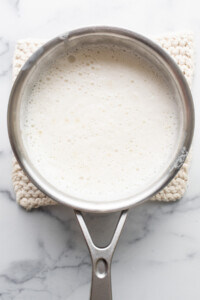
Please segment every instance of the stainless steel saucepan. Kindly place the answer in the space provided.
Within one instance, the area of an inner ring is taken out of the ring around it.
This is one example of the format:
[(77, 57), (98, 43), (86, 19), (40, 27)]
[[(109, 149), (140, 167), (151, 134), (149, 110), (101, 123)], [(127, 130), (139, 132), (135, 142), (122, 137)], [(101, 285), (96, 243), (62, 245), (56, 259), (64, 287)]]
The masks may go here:
[[(187, 155), (192, 141), (194, 126), (194, 111), (192, 97), (187, 83), (182, 73), (171, 57), (156, 44), (150, 40), (138, 34), (124, 29), (108, 27), (90, 27), (72, 31), (57, 37), (47, 43), (34, 53), (28, 60), (22, 68), (13, 86), (10, 97), (8, 108), (8, 129), (10, 141), (13, 151), (21, 167), (31, 180), (37, 187), (51, 198), (61, 203), (69, 206), (73, 208), (89, 249), (92, 261), (92, 273), (91, 300), (105, 300), (112, 299), (111, 284), (111, 262), (114, 251), (127, 216), (128, 209), (133, 206), (147, 200), (153, 195), (162, 189), (171, 181), (183, 164)], [(51, 60), (64, 51), (85, 45), (92, 45), (109, 44), (128, 48), (137, 53), (155, 65), (164, 76), (167, 83), (173, 92), (174, 99), (178, 104), (179, 108), (180, 130), (176, 145), (173, 154), (169, 160), (168, 165), (149, 187), (144, 187), (143, 191), (130, 197), (109, 202), (92, 202), (85, 199), (79, 199), (61, 192), (54, 187), (41, 176), (40, 171), (33, 165), (21, 136), (20, 117), (21, 103), (27, 99), (31, 84), (46, 63)], [(112, 239), (109, 245), (103, 248), (99, 248), (93, 243), (85, 222), (81, 211), (97, 213), (105, 213), (117, 211), (122, 211)]]

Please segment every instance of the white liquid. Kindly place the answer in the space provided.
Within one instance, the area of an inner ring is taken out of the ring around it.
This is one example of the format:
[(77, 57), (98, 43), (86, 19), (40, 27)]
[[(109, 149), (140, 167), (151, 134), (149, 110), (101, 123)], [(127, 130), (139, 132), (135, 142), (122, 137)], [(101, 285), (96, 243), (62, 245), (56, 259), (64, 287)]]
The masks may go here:
[(30, 157), (44, 178), (61, 191), (80, 198), (92, 201), (104, 201), (115, 200), (133, 195), (144, 189), (156, 179), (163, 171), (173, 151), (178, 135), (178, 108), (163, 78), (146, 61), (130, 52), (116, 48), (102, 47), (101, 48), (83, 49), (59, 57), (49, 65), (39, 77), (33, 88), (29, 98), (25, 101), (22, 112), (22, 134)]

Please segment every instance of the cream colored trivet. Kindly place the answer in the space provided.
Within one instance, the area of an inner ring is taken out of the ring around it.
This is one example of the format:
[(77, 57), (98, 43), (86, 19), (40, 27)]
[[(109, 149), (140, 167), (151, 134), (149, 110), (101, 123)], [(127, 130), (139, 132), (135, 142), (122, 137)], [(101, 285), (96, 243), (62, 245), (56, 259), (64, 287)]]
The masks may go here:
[[(164, 35), (155, 39), (155, 41), (173, 57), (181, 69), (187, 80), (190, 86), (192, 81), (193, 71), (193, 35), (190, 33), (173, 33)], [(38, 190), (29, 180), (20, 167), (15, 158), (14, 158), (12, 178), (17, 202), (22, 206), (28, 210), (42, 206), (53, 205), (57, 204), (57, 203)], [(187, 158), (183, 166), (174, 179), (160, 192), (154, 196), (151, 200), (166, 201), (174, 201), (180, 199), (183, 195), (187, 187), (189, 158)], [(13, 79), (15, 79), (20, 69), (33, 52), (37, 50), (40, 46), (46, 42), (45, 40), (26, 39), (18, 41), (14, 57), (13, 70)]]

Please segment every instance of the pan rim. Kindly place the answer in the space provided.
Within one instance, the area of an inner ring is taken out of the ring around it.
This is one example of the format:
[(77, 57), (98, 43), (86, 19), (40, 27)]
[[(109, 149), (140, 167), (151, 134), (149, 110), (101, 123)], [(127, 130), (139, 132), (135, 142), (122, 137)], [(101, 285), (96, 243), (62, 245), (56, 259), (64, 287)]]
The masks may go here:
[[(59, 36), (49, 41), (32, 55), (27, 61), (19, 73), (14, 83), (9, 99), (7, 119), (8, 133), (12, 149), (18, 162), (23, 170), (35, 186), (55, 201), (69, 206), (75, 209), (96, 213), (106, 213), (123, 210), (145, 201), (164, 188), (174, 177), (180, 169), (186, 158), (190, 148), (194, 131), (194, 109), (192, 97), (189, 87), (184, 76), (179, 68), (172, 58), (160, 47), (158, 45), (147, 38), (137, 33), (121, 28), (106, 26), (94, 26), (74, 30)], [(182, 150), (185, 154), (181, 156), (181, 161), (177, 167), (176, 163), (180, 158), (181, 152), (173, 161), (175, 166), (152, 187), (151, 186), (146, 190), (136, 195), (116, 201), (97, 202), (80, 199), (72, 196), (68, 196), (64, 193), (58, 191), (50, 185), (38, 175), (25, 158), (18, 146), (18, 140), (14, 126), (13, 118), (15, 117), (14, 105), (16, 101), (16, 94), (20, 87), (20, 82), (26, 78), (30, 70), (46, 52), (57, 44), (72, 40), (75, 38), (90, 34), (113, 34), (119, 37), (126, 37), (144, 44), (157, 54), (170, 68), (181, 90), (188, 107), (188, 122), (187, 133), (182, 144)]]

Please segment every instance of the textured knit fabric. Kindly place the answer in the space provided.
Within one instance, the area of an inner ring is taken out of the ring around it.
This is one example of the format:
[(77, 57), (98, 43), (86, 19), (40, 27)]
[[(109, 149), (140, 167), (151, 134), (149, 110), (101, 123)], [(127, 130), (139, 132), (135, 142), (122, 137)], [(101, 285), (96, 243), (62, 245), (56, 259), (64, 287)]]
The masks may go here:
[[(155, 41), (172, 56), (181, 69), (187, 80), (190, 86), (192, 81), (193, 69), (193, 35), (190, 33), (180, 33), (176, 34), (172, 33), (156, 38)], [(14, 157), (12, 178), (17, 202), (22, 206), (28, 210), (42, 206), (58, 204), (57, 203), (38, 190), (29, 180), (20, 167), (15, 158)], [(154, 196), (151, 200), (166, 201), (174, 201), (181, 198), (186, 190), (188, 178), (188, 168), (189, 158), (187, 158), (181, 169), (172, 181), (164, 189)], [(41, 45), (45, 43), (45, 40), (39, 40), (28, 39), (24, 40), (20, 40), (17, 44), (14, 58), (13, 69), (13, 78), (15, 79), (20, 69), (33, 52), (37, 50)]]

